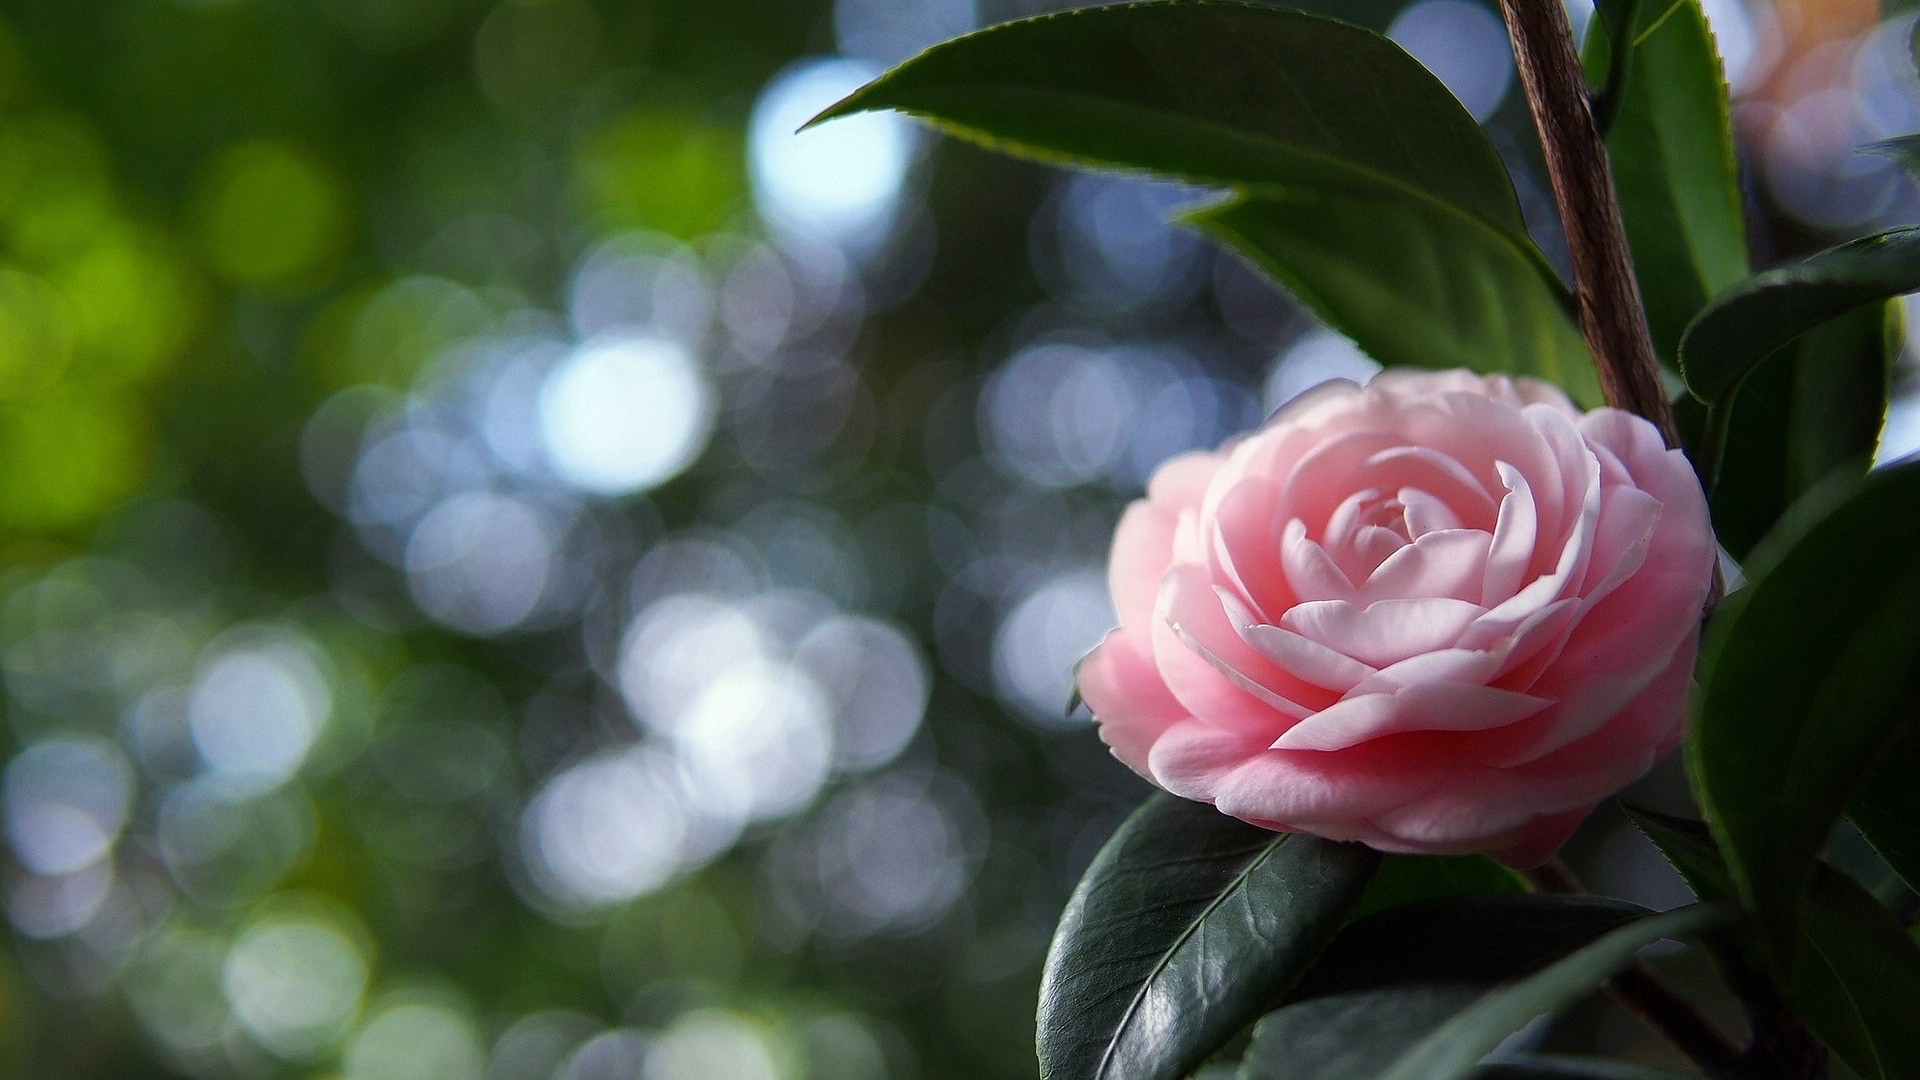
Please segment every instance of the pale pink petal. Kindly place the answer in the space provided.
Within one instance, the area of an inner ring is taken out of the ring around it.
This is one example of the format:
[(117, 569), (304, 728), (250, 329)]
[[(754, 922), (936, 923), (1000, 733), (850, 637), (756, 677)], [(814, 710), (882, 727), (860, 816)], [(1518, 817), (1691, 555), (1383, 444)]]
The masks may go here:
[(1211, 482), (1221, 469), (1226, 458), (1217, 453), (1193, 451), (1169, 459), (1156, 468), (1149, 481), (1147, 497), (1153, 502), (1176, 510), (1201, 507)]
[(1320, 544), (1308, 538), (1306, 525), (1296, 518), (1287, 522), (1282, 536), (1281, 561), (1290, 592), (1301, 602), (1353, 599), (1357, 591), (1353, 583)]
[(1545, 544), (1538, 546), (1534, 567), (1547, 552), (1557, 552), (1551, 571), (1529, 581), (1509, 598), (1493, 606), (1491, 612), (1496, 618), (1507, 619), (1523, 618), (1555, 601), (1574, 593), (1591, 560), (1593, 537), (1598, 521), (1600, 506), (1600, 490), (1596, 476), (1557, 549)]
[(1651, 539), (1662, 516), (1662, 505), (1650, 494), (1632, 487), (1614, 487), (1603, 492), (1600, 515), (1596, 527), (1593, 558), (1588, 573), (1589, 581), (1580, 592), (1589, 606), (1608, 595), (1644, 565)]
[(1119, 622), (1123, 626), (1144, 630), (1151, 623), (1162, 577), (1171, 564), (1176, 520), (1174, 513), (1150, 501), (1143, 500), (1132, 503), (1123, 514), (1116, 528), (1108, 564), (1108, 583)]
[[(1500, 669), (1490, 679), (1510, 689), (1525, 691), (1532, 688), (1544, 670), (1559, 658), (1582, 610), (1581, 600), (1569, 598), (1553, 603), (1533, 614), (1504, 636), (1507, 654)], [(1470, 631), (1463, 640), (1472, 642), (1475, 631)]]
[[(1583, 740), (1595, 732), (1613, 728), (1625, 710), (1662, 676), (1670, 676), (1675, 656), (1692, 656), (1699, 636), (1690, 625), (1672, 626), (1661, 634), (1659, 622), (1617, 628), (1609, 634), (1583, 620), (1577, 623), (1558, 662), (1548, 666), (1530, 688), (1531, 692), (1557, 700), (1557, 707), (1539, 723), (1488, 735), (1463, 749), (1476, 761), (1509, 768), (1537, 760)], [(1685, 611), (1701, 596), (1696, 585), (1677, 575), (1656, 575), (1665, 582), (1658, 598), (1650, 588), (1643, 596), (1650, 608)], [(1607, 603), (1619, 601), (1619, 591)]]
[(1228, 619), (1219, 598), (1199, 567), (1177, 566), (1165, 576), (1153, 632), (1153, 655), (1159, 672), (1174, 695), (1191, 713), (1217, 723), (1249, 726), (1268, 732), (1268, 742), (1298, 717), (1312, 710), (1298, 703), (1297, 691), (1307, 690), (1316, 697), (1324, 692), (1306, 687), (1274, 665), (1238, 636)]
[(1265, 624), (1252, 624), (1240, 627), (1243, 637), (1276, 665), (1308, 683), (1342, 694), (1376, 672), (1373, 667), (1315, 641), (1279, 627)]
[(1313, 711), (1309, 706), (1288, 699), (1259, 683), (1209, 648), (1191, 633), (1176, 623), (1174, 630), (1182, 642), (1211, 666), (1221, 678), (1243, 692), (1261, 701), (1280, 714), (1295, 718), (1305, 717)]
[(1710, 567), (1715, 547), (1704, 495), (1683, 453), (1665, 448), (1657, 430), (1640, 418), (1614, 410), (1598, 410), (1582, 419), (1581, 426), (1584, 435), (1610, 450), (1632, 474), (1634, 485), (1662, 503), (1662, 522), (1650, 542), (1647, 562), (1657, 566), (1693, 566)]
[(1449, 597), (1468, 602), (1481, 601), (1481, 584), (1487, 573), (1490, 536), (1481, 530), (1453, 530), (1430, 532), (1401, 547), (1381, 562), (1360, 591), (1362, 603), (1401, 598)]
[(1191, 507), (1181, 509), (1177, 514), (1173, 536), (1172, 553), (1172, 562), (1194, 566), (1203, 565), (1207, 555), (1208, 539), (1203, 527), (1201, 513)]
[(1097, 723), (1099, 736), (1113, 751), (1116, 757), (1136, 772), (1150, 778), (1146, 766), (1148, 752), (1155, 741), (1174, 724), (1188, 718), (1188, 714), (1166, 688), (1136, 632), (1120, 629), (1113, 631), (1082, 661), (1077, 674), (1078, 689)]
[(1384, 667), (1419, 653), (1452, 647), (1483, 610), (1477, 605), (1451, 598), (1385, 599), (1363, 607), (1343, 601), (1319, 601), (1296, 605), (1284, 614), (1280, 626), (1375, 667)]
[(1499, 462), (1497, 468), (1503, 485), (1508, 493), (1501, 501), (1498, 518), (1491, 540), (1480, 603), (1493, 608), (1514, 595), (1524, 582), (1538, 542), (1538, 518), (1533, 493), (1525, 477), (1510, 464)]
[(1497, 861), (1515, 869), (1528, 870), (1546, 863), (1567, 841), (1594, 809), (1592, 805), (1560, 813), (1537, 817), (1510, 835), (1505, 842), (1488, 852)]
[[(1208, 781), (1215, 805), (1225, 813), (1260, 824), (1286, 824), (1298, 821), (1328, 822), (1364, 820), (1422, 794), (1445, 773), (1449, 759), (1439, 736), (1404, 735), (1370, 742), (1337, 754), (1259, 749), (1241, 754), (1238, 764), (1220, 771), (1218, 755), (1211, 759), (1216, 766)], [(1206, 756), (1192, 745), (1204, 741), (1178, 726), (1156, 745), (1149, 761), (1157, 779), (1174, 770), (1190, 776), (1194, 763)]]
[(1352, 693), (1385, 693), (1405, 687), (1431, 683), (1455, 683), (1488, 684), (1503, 662), (1508, 645), (1504, 642), (1492, 650), (1449, 648), (1418, 654), (1379, 670), (1353, 687)]
[(1373, 824), (1409, 843), (1428, 848), (1452, 849), (1462, 844), (1484, 844), (1489, 839), (1519, 829), (1536, 816), (1536, 809), (1519, 800), (1499, 797), (1501, 793), (1487, 789), (1485, 770), (1471, 767), (1451, 768), (1446, 777), (1424, 795), (1373, 817)]
[(1505, 726), (1526, 718), (1551, 704), (1543, 699), (1490, 687), (1461, 683), (1414, 684), (1391, 692), (1352, 697), (1311, 716), (1289, 729), (1272, 744), (1274, 749), (1339, 751), (1380, 737), (1411, 732), (1472, 731)]
[(1221, 786), (1250, 762), (1270, 753), (1259, 736), (1249, 731), (1212, 724), (1196, 718), (1176, 723), (1164, 731), (1153, 744), (1147, 758), (1149, 778), (1164, 789), (1181, 797), (1214, 802)]
[(1485, 484), (1455, 458), (1437, 449), (1416, 445), (1399, 445), (1380, 451), (1368, 459), (1357, 479), (1370, 486), (1416, 489), (1432, 497), (1459, 517), (1462, 527), (1490, 529), (1495, 518), (1496, 504)]
[(1392, 529), (1377, 525), (1368, 525), (1361, 528), (1346, 547), (1328, 545), (1328, 549), (1350, 579), (1362, 581), (1369, 579), (1385, 561), (1407, 545), (1407, 539)]
[(1404, 510), (1404, 519), (1409, 536), (1416, 539), (1430, 533), (1467, 528), (1456, 510), (1441, 498), (1418, 487), (1402, 486), (1396, 496)]
[(1368, 524), (1364, 516), (1366, 509), (1372, 504), (1381, 501), (1383, 491), (1378, 488), (1364, 488), (1347, 495), (1331, 513), (1320, 532), (1320, 541), (1322, 545), (1331, 549), (1352, 547), (1359, 531)]
[(1279, 504), (1284, 515), (1303, 519), (1311, 526), (1316, 523), (1332, 523), (1342, 503), (1365, 485), (1356, 483), (1355, 474), (1367, 460), (1380, 452), (1399, 444), (1399, 440), (1386, 433), (1372, 430), (1358, 430), (1334, 434), (1305, 454), (1281, 484)]
[(1536, 796), (1544, 801), (1552, 794), (1585, 790), (1591, 799), (1599, 799), (1635, 781), (1680, 744), (1683, 736), (1697, 643), (1692, 638), (1677, 650), (1666, 668), (1607, 723), (1584, 738), (1512, 769), (1540, 786)]
[[(1581, 435), (1575, 418), (1549, 406), (1529, 406), (1523, 414), (1540, 435), (1540, 447), (1546, 451), (1545, 465), (1527, 472), (1540, 512), (1539, 533), (1545, 539), (1560, 537), (1577, 526), (1576, 513), (1601, 486), (1601, 470), (1594, 454)], [(1550, 556), (1535, 562), (1531, 570), (1535, 574), (1545, 573), (1554, 563)], [(1543, 556), (1552, 550), (1552, 544), (1543, 544)]]
[(1403, 444), (1433, 447), (1456, 459), (1474, 478), (1483, 491), (1493, 492), (1501, 489), (1495, 463), (1505, 461), (1533, 480), (1537, 496), (1543, 492), (1542, 477), (1558, 477), (1558, 458), (1530, 417), (1510, 406), (1487, 399), (1456, 394), (1407, 404), (1395, 429)]

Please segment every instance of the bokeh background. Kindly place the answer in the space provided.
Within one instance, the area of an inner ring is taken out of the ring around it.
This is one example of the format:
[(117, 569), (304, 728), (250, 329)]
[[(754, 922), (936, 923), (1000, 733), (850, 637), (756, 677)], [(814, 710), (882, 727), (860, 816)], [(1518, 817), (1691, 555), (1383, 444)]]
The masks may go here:
[[(1111, 622), (1101, 568), (1110, 526), (1158, 461), (1246, 428), (1309, 383), (1371, 366), (1233, 259), (1163, 222), (1196, 189), (1047, 170), (940, 140), (889, 114), (794, 133), (807, 117), (899, 59), (969, 28), (1059, 5), (1008, 0), (0, 0), (0, 661), (4, 738), (0, 1076), (387, 1080), (880, 1080), (1032, 1076), (1033, 1001), (1046, 940), (1074, 879), (1145, 789), (1066, 710), (1069, 668)], [(1920, 128), (1908, 14), (1859, 0), (1709, 1), (1729, 71), (1763, 263), (1874, 225), (1920, 219), (1911, 182), (1855, 144)], [(1307, 4), (1388, 31), (1443, 76), (1508, 157), (1545, 248), (1561, 251), (1497, 18), (1468, 0)], [(1602, 886), (1655, 904), (1678, 898), (1658, 859), (1602, 818), (1574, 848)], [(1886, 454), (1920, 444), (1913, 408), (1902, 400)]]

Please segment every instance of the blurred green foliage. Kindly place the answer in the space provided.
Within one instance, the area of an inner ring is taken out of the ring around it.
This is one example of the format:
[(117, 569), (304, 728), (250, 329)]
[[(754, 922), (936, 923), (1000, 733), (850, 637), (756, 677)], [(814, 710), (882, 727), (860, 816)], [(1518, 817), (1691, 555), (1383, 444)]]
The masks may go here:
[[(1031, 1076), (1039, 965), (1069, 888), (1144, 787), (1061, 709), (1069, 665), (1110, 622), (1099, 569), (1115, 517), (1158, 461), (1257, 423), (1276, 358), (1332, 348), (1352, 375), (1367, 367), (1245, 267), (1162, 224), (1195, 190), (1056, 174), (892, 127), (826, 129), (804, 154), (772, 106), (810, 114), (881, 68), (936, 39), (1046, 6), (1010, 0), (97, 0), (0, 3), (0, 674), (8, 763), (0, 789), (9, 856), (0, 867), (0, 1075), (77, 1077), (846, 1080)], [(1489, 120), (1535, 227), (1544, 198), (1515, 94)], [(1384, 28), (1400, 0), (1311, 4)]]

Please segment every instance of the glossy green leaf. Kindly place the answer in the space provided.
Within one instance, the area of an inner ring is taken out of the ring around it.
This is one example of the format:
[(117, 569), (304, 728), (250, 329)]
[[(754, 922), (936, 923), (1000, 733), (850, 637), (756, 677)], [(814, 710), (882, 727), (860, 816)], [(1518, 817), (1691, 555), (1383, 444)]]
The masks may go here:
[(1563, 287), (1530, 243), (1518, 241), (1474, 217), (1437, 204), (1347, 192), (1265, 190), (1190, 213), (1185, 220), (1237, 249), (1283, 283), (1294, 295), (1383, 364), (1529, 374), (1556, 382), (1585, 407), (1602, 403), (1598, 383)]
[(1249, 1080), (1306, 1076), (1322, 1080), (1375, 1080), (1446, 1024), (1482, 1002), (1501, 985), (1531, 975), (1645, 914), (1643, 908), (1597, 897), (1531, 894), (1462, 896), (1400, 906), (1353, 922), (1335, 939), (1290, 1003), (1259, 1022), (1241, 1072)]
[(1687, 328), (1680, 344), (1680, 360), (1689, 391), (1702, 401), (1712, 404), (1727, 396), (1752, 369), (1780, 347), (1822, 323), (1860, 307), (1920, 289), (1920, 227), (1906, 226), (1869, 236), (1820, 252), (1797, 264), (1761, 272), (1717, 296)]
[(1447, 897), (1493, 894), (1523, 894), (1531, 891), (1531, 886), (1521, 874), (1484, 855), (1447, 856), (1388, 854), (1383, 857), (1359, 904), (1349, 917), (1356, 920), (1380, 911), (1415, 902)]
[(1550, 1056), (1530, 1056), (1483, 1066), (1472, 1074), (1472, 1080), (1690, 1080), (1685, 1075), (1639, 1065), (1607, 1060), (1554, 1055)]
[(1183, 1077), (1294, 985), (1356, 904), (1380, 856), (1364, 847), (1263, 830), (1222, 815), (1209, 806), (1160, 794), (1136, 811), (1096, 857), (1063, 913), (1045, 968), (1037, 1017), (1041, 1076), (1056, 1080)]
[(1820, 851), (1850, 794), (1874, 760), (1910, 729), (1920, 676), (1920, 548), (1910, 529), (1920, 500), (1920, 462), (1873, 472), (1863, 481), (1816, 490), (1797, 504), (1746, 565), (1752, 584), (1731, 596), (1711, 625), (1702, 652), (1700, 708), (1687, 740), (1690, 775), (1740, 895), (1760, 922), (1775, 970), (1791, 967), (1801, 901)]
[(1874, 766), (1850, 799), (1846, 813), (1859, 832), (1910, 889), (1920, 890), (1920, 781), (1920, 717), (1908, 717), (1908, 730)]
[(1667, 363), (1675, 363), (1682, 331), (1711, 298), (1749, 276), (1743, 207), (1733, 149), (1727, 87), (1699, 0), (1649, 0), (1640, 4), (1608, 4), (1610, 19), (1632, 18), (1628, 34), (1589, 33), (1589, 68), (1622, 59), (1611, 45), (1617, 35), (1629, 41), (1631, 65), (1612, 77), (1624, 79), (1622, 87), (1607, 86), (1614, 116), (1606, 138), (1615, 184), (1656, 351)]
[(1357, 183), (1395, 187), (1404, 198), (1444, 201), (1524, 238), (1524, 223), (1505, 168), (1476, 122), (1433, 74), (1385, 36), (1341, 21), (1276, 7), (1215, 0), (1183, 0), (1088, 8), (1006, 23), (940, 44), (901, 65), (820, 114), (822, 120), (870, 109), (898, 109), (994, 148), (1056, 162), (1124, 167), (1222, 186), (1281, 185), (1324, 189)]
[[(1861, 476), (1872, 462), (1888, 404), (1892, 366), (1900, 348), (1902, 306), (1891, 301), (1864, 307), (1824, 323), (1788, 345), (1744, 379), (1730, 401), (1716, 482), (1710, 500), (1716, 537), (1734, 558), (1743, 561), (1791, 503), (1839, 468)], [(1676, 404), (1677, 416), (1697, 459), (1704, 452), (1706, 408), (1685, 394)]]
[[(1920, 1002), (1920, 946), (1878, 901), (1850, 878), (1823, 863), (1816, 866), (1797, 929), (1799, 945), (1795, 967), (1775, 981), (1793, 1013), (1853, 1071), (1870, 1080), (1908, 1080), (1920, 1075), (1920, 1025), (1914, 1024), (1916, 1002)], [(1628, 814), (1703, 897), (1729, 894), (1733, 882), (1705, 825), (1629, 808)], [(1737, 955), (1730, 958), (1736, 965), (1745, 962)]]

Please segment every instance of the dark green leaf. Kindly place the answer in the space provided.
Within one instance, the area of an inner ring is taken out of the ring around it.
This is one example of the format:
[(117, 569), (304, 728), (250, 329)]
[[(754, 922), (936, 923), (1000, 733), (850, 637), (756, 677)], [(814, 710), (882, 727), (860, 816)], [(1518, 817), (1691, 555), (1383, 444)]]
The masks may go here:
[[(1792, 1012), (1858, 1074), (1871, 1080), (1907, 1080), (1920, 1075), (1920, 1026), (1914, 1023), (1915, 1002), (1920, 1002), (1920, 948), (1884, 907), (1851, 879), (1823, 863), (1816, 866), (1798, 929), (1797, 965), (1777, 982)], [(1730, 894), (1732, 880), (1704, 824), (1631, 809), (1627, 813), (1704, 897)], [(1742, 966), (1744, 957), (1722, 951), (1722, 958)]]
[[(1900, 348), (1901, 305), (1891, 302), (1864, 307), (1823, 324), (1787, 346), (1745, 378), (1731, 399), (1717, 482), (1710, 496), (1716, 538), (1736, 559), (1743, 560), (1794, 500), (1837, 469), (1847, 468), (1856, 476), (1865, 473), (1876, 447), (1888, 402), (1891, 368)], [(1696, 456), (1702, 454), (1706, 408), (1684, 394), (1675, 407)]]
[(1740, 895), (1759, 920), (1776, 971), (1791, 967), (1801, 900), (1821, 849), (1853, 789), (1875, 759), (1910, 729), (1920, 681), (1920, 546), (1912, 542), (1911, 527), (1920, 498), (1920, 462), (1873, 472), (1863, 481), (1817, 489), (1799, 502), (1746, 566), (1753, 583), (1728, 599), (1710, 628), (1702, 651), (1700, 709), (1687, 741), (1691, 778)]
[(1530, 1056), (1483, 1066), (1471, 1075), (1474, 1080), (1690, 1080), (1685, 1075), (1628, 1063), (1599, 1059), (1556, 1056)]
[(1523, 238), (1524, 222), (1504, 167), (1477, 124), (1439, 80), (1385, 36), (1347, 23), (1275, 7), (1213, 0), (1096, 7), (1006, 23), (932, 47), (825, 111), (818, 120), (870, 109), (898, 109), (931, 121), (952, 133), (1010, 152), (1061, 162), (1122, 167), (1226, 186), (1273, 184), (1319, 188), (1387, 184), (1410, 198), (1445, 201)]
[[(1627, 11), (1602, 12), (1603, 17), (1634, 19), (1630, 34), (1589, 33), (1589, 53), (1605, 55), (1619, 36), (1631, 41), (1631, 67), (1621, 88), (1607, 87), (1615, 114), (1606, 139), (1633, 259), (1657, 352), (1668, 363), (1675, 362), (1682, 332), (1709, 299), (1749, 276), (1744, 216), (1733, 150), (1727, 88), (1699, 0), (1646, 0), (1631, 17)], [(1631, 8), (1637, 5), (1615, 2), (1607, 8)]]
[(1652, 916), (1617, 929), (1521, 982), (1496, 990), (1431, 1033), (1396, 1061), (1392, 1069), (1381, 1074), (1381, 1080), (1444, 1080), (1469, 1075), (1479, 1061), (1507, 1037), (1541, 1014), (1554, 1012), (1588, 994), (1629, 963), (1640, 949), (1662, 939), (1696, 934), (1726, 923), (1733, 915), (1732, 907), (1696, 906)]
[(1363, 847), (1262, 830), (1217, 813), (1212, 807), (1163, 795), (1155, 795), (1122, 826), (1091, 865), (1063, 914), (1044, 971), (1038, 1017), (1038, 1044), (1042, 1076), (1059, 1080), (1123, 1077), (1138, 1080), (1182, 1077), (1285, 993), (1302, 975), (1357, 902), (1380, 856)]
[(1588, 31), (1588, 45), (1582, 57), (1583, 68), (1589, 87), (1589, 106), (1595, 129), (1605, 139), (1618, 115), (1621, 98), (1627, 85), (1634, 53), (1629, 36), (1636, 22), (1639, 0), (1595, 0), (1594, 25)]
[(1848, 803), (1848, 816), (1860, 833), (1909, 888), (1920, 892), (1920, 781), (1920, 718), (1908, 717), (1908, 733), (1895, 743), (1867, 776)]
[(1320, 1080), (1373, 1080), (1447, 1022), (1475, 1006), (1500, 984), (1530, 975), (1645, 914), (1642, 908), (1596, 897), (1530, 894), (1463, 896), (1404, 905), (1355, 921), (1336, 938), (1290, 1004), (1260, 1021), (1242, 1070), (1248, 1078), (1307, 1076)]
[(1904, 929), (1872, 895), (1847, 876), (1822, 865), (1815, 877), (1808, 901), (1801, 960), (1786, 998), (1799, 1016), (1850, 1067), (1867, 1080), (1912, 1080), (1920, 1075), (1920, 969), (1920, 950)]
[(1687, 820), (1622, 803), (1621, 808), (1632, 823), (1651, 840), (1701, 900), (1733, 899), (1738, 896), (1718, 848), (1705, 822)]
[(1441, 856), (1390, 854), (1384, 857), (1351, 918), (1356, 919), (1413, 902), (1445, 897), (1491, 894), (1522, 894), (1532, 889), (1522, 875), (1484, 855)]
[(1828, 320), (1863, 306), (1920, 289), (1920, 227), (1908, 226), (1859, 239), (1812, 256), (1798, 264), (1761, 272), (1717, 296), (1686, 329), (1680, 345), (1681, 366), (1690, 392), (1709, 405), (1723, 399), (1759, 363), (1783, 345)]
[(1518, 241), (1474, 217), (1437, 204), (1330, 191), (1266, 190), (1188, 214), (1187, 221), (1233, 246), (1276, 277), (1330, 325), (1351, 337), (1382, 364), (1529, 374), (1558, 383), (1585, 407), (1601, 404), (1597, 380), (1562, 286), (1529, 242)]
[[(1861, 145), (1858, 149), (1864, 153), (1876, 154), (1894, 160), (1916, 178), (1920, 180), (1920, 134), (1911, 134)], [(1920, 21), (1916, 21), (1916, 31), (1920, 31)]]

